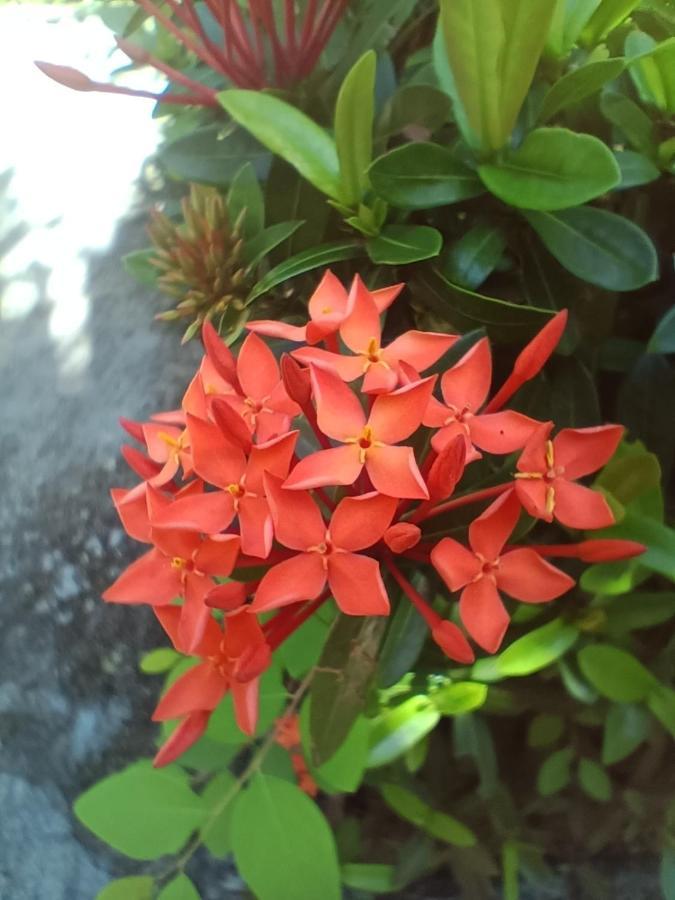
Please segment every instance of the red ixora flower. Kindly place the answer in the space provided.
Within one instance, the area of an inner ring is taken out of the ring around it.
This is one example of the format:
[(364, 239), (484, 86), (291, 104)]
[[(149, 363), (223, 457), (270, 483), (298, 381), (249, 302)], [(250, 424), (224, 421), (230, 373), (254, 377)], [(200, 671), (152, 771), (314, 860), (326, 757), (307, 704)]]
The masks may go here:
[[(547, 560), (558, 557), (591, 563), (632, 558), (645, 549), (636, 542), (588, 537), (574, 543), (509, 545), (521, 512), (583, 530), (611, 525), (611, 513), (602, 495), (576, 483), (576, 479), (596, 471), (611, 457), (622, 435), (619, 425), (564, 430), (552, 438), (552, 426), (502, 408), (515, 391), (539, 372), (561, 338), (566, 314), (555, 315), (519, 354), (509, 376), (490, 401), (491, 359), (488, 340), (481, 340), (441, 377), (438, 395), (435, 376), (420, 376), (455, 341), (455, 336), (409, 332), (381, 348), (381, 317), (401, 287), (371, 291), (356, 277), (349, 292), (328, 272), (309, 302), (310, 321), (303, 327), (266, 322), (254, 323), (235, 356), (208, 322), (202, 328), (205, 355), (177, 411), (157, 414), (144, 423), (122, 421), (126, 430), (143, 448), (126, 447), (123, 454), (142, 483), (111, 492), (126, 533), (150, 547), (103, 595), (108, 602), (150, 604), (179, 652), (197, 655), (199, 661), (171, 686), (156, 709), (155, 720), (179, 719), (179, 724), (156, 758), (157, 766), (173, 761), (205, 732), (211, 712), (231, 692), (238, 723), (246, 735), (255, 732), (258, 680), (270, 663), (271, 655), (331, 598), (340, 612), (352, 616), (387, 616), (392, 603), (410, 603), (424, 620), (438, 654), (465, 666), (474, 660), (468, 636), (487, 652), (498, 650), (509, 621), (501, 594), (530, 604), (552, 601), (572, 588), (574, 580)], [(462, 486), (478, 454), (506, 454), (522, 448), (515, 479), (473, 490)], [(460, 592), (457, 621), (453, 621), (453, 597), (437, 598), (432, 607), (414, 587), (412, 573), (432, 564), (452, 593)], [(451, 513), (469, 504), (477, 508), (466, 541), (439, 536), (440, 522), (457, 532)], [(277, 335), (306, 344), (279, 362), (262, 337)]]
[[(230, 85), (258, 90), (267, 87), (287, 88), (309, 77), (349, 4), (349, 0), (309, 0), (302, 15), (297, 14), (295, 1), (284, 2), (281, 12), (276, 12), (274, 0), (206, 0), (205, 4), (190, 0), (167, 0), (166, 5), (150, 0), (135, 0), (138, 6), (161, 26), (200, 63), (221, 78), (224, 86)], [(221, 89), (205, 83), (180, 71), (126, 39), (116, 39), (120, 48), (134, 63), (152, 66), (166, 76), (171, 84), (185, 90), (170, 90), (161, 94), (93, 81), (80, 71), (71, 67), (45, 62), (35, 63), (45, 75), (74, 90), (114, 93), (151, 98), (169, 104), (219, 107), (217, 93)]]

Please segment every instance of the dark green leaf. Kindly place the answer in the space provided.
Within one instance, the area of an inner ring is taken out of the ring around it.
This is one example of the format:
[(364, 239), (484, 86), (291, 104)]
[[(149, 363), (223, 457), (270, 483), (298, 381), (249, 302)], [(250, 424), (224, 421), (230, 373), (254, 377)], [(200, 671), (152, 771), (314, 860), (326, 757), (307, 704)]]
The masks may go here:
[(353, 863), (343, 865), (341, 869), (342, 882), (348, 887), (356, 890), (374, 894), (392, 892), (397, 889), (394, 866), (382, 864)]
[(451, 108), (448, 96), (433, 86), (425, 84), (409, 84), (401, 87), (392, 97), (385, 108), (378, 126), (378, 132), (380, 137), (398, 134), (413, 125), (433, 133), (450, 118)]
[(542, 764), (537, 775), (537, 791), (544, 797), (549, 797), (561, 791), (569, 784), (571, 776), (571, 765), (574, 754), (572, 748), (565, 748), (552, 753)]
[(573, 427), (577, 428), (597, 425), (601, 420), (600, 405), (595, 380), (592, 374), (578, 358), (570, 357), (557, 360), (551, 377), (548, 398), (551, 405), (551, 415), (558, 428)]
[(604, 769), (595, 761), (585, 758), (581, 758), (579, 762), (578, 774), (579, 782), (582, 788), (587, 795), (600, 802), (607, 802), (611, 799), (612, 793), (612, 784)]
[(650, 340), (647, 349), (649, 353), (657, 354), (661, 353), (666, 354), (675, 353), (675, 307), (669, 310), (659, 323)]
[(537, 748), (549, 746), (557, 742), (564, 732), (565, 723), (562, 717), (556, 714), (552, 714), (540, 713), (531, 720), (528, 730), (528, 735), (527, 739), (529, 746)]
[(418, 142), (398, 147), (375, 160), (369, 171), (371, 182), (376, 193), (393, 206), (404, 209), (423, 209), (451, 204), (484, 193), (484, 188), (474, 171), (461, 162), (450, 150), (437, 144)]
[(412, 792), (398, 785), (390, 784), (384, 784), (381, 788), (382, 795), (386, 803), (400, 816), (438, 839), (455, 846), (468, 847), (475, 845), (476, 838), (472, 831), (456, 819), (441, 812), (436, 811)]
[(201, 182), (216, 185), (229, 185), (244, 161), (250, 161), (255, 167), (258, 174), (264, 174), (269, 164), (269, 153), (245, 131), (232, 125), (226, 126), (214, 125), (200, 128), (166, 145), (160, 152), (160, 159), (170, 175), (178, 180)]
[(363, 12), (359, 9), (359, 14), (355, 18), (355, 29), (341, 50), (340, 57), (336, 67), (336, 73), (341, 76), (353, 63), (367, 51), (387, 44), (391, 37), (406, 20), (416, 5), (416, 0), (371, 0)]
[(483, 797), (487, 798), (494, 795), (498, 786), (498, 780), (497, 759), (491, 732), (487, 723), (480, 715), (470, 713), (453, 719), (453, 732), (454, 752), (456, 757), (468, 757), (473, 760), (480, 776), (480, 782), (479, 794)]
[(564, 109), (577, 104), (598, 91), (607, 83), (618, 77), (624, 69), (624, 59), (605, 59), (588, 63), (567, 73), (553, 84), (545, 96), (539, 114), (539, 119), (542, 123), (548, 121)]
[(338, 201), (343, 199), (337, 152), (333, 138), (301, 111), (272, 95), (254, 91), (229, 89), (218, 94), (218, 100), (234, 120), (251, 132), (253, 136), (272, 152), (280, 156), (294, 167), (319, 190)]
[(312, 270), (337, 262), (355, 258), (363, 254), (362, 245), (353, 241), (335, 242), (312, 247), (286, 260), (268, 272), (263, 279), (256, 284), (249, 295), (248, 302), (251, 302), (286, 281)]
[(243, 250), (243, 255), (248, 267), (252, 268), (259, 264), (269, 253), (295, 233), (305, 222), (299, 221), (288, 221), (279, 223), (266, 228), (245, 244)]
[(331, 830), (319, 807), (298, 788), (281, 779), (257, 774), (247, 789), (238, 796), (233, 809), (231, 825), (232, 847), (237, 868), (251, 890), (259, 900), (296, 900), (309, 894), (329, 900), (341, 900), (340, 875), (335, 844)]
[(658, 278), (658, 261), (654, 246), (649, 238), (637, 225), (614, 213), (588, 206), (583, 206), (553, 213), (522, 211), (524, 216), (537, 233), (546, 247), (567, 269), (586, 281), (608, 290), (619, 291), (634, 290)]
[(650, 693), (647, 701), (650, 710), (658, 719), (671, 736), (675, 739), (675, 691), (663, 685), (657, 685)]
[(663, 398), (672, 396), (675, 391), (675, 369), (665, 357), (654, 355), (643, 355), (636, 363), (621, 386), (618, 399), (618, 411), (620, 419), (627, 427), (633, 437), (639, 438), (657, 455), (662, 467), (665, 482), (667, 483), (675, 454), (675, 417), (663, 415)]
[(408, 264), (435, 257), (439, 254), (442, 246), (442, 236), (440, 232), (431, 227), (419, 225), (387, 225), (380, 233), (378, 237), (372, 238), (367, 242), (367, 251), (372, 261), (377, 264), (398, 265)]
[(246, 241), (258, 235), (264, 227), (265, 216), (264, 199), (254, 168), (250, 163), (245, 163), (235, 176), (230, 186), (227, 199), (228, 214), (231, 222), (239, 224), (240, 233)]
[(651, 157), (655, 152), (655, 134), (654, 125), (650, 118), (634, 102), (624, 95), (607, 90), (601, 97), (600, 107), (604, 116), (620, 130), (634, 149)]
[(602, 761), (604, 765), (611, 765), (624, 759), (635, 751), (647, 737), (649, 732), (649, 716), (642, 707), (628, 704), (617, 704), (611, 706), (606, 718), (603, 736), (602, 755)]
[(593, 644), (580, 650), (577, 657), (582, 673), (601, 694), (616, 702), (629, 703), (642, 701), (658, 683), (652, 674), (633, 656), (627, 652), (611, 645)]
[(443, 274), (449, 281), (462, 287), (472, 290), (480, 286), (494, 269), (501, 258), (506, 245), (506, 237), (502, 229), (498, 226), (486, 223), (480, 223), (475, 225), (450, 247), (443, 261)]
[(183, 776), (170, 769), (155, 770), (149, 761), (142, 761), (93, 785), (75, 801), (74, 812), (78, 819), (96, 835), (117, 850), (134, 859), (148, 860), (179, 851), (192, 833), (203, 821), (206, 811), (205, 803), (190, 788)]
[(148, 876), (131, 876), (116, 880), (105, 886), (96, 896), (95, 900), (152, 900), (154, 891), (154, 881), (152, 877)]
[(590, 135), (578, 134), (563, 128), (540, 128), (531, 132), (518, 149), (506, 152), (497, 162), (480, 165), (478, 169), (481, 178), (490, 191), (506, 203), (519, 208), (546, 211), (564, 209), (580, 205), (610, 190), (620, 183), (620, 170), (611, 152), (602, 141)]
[(335, 114), (335, 135), (342, 185), (342, 201), (351, 206), (358, 204), (368, 186), (367, 171), (372, 159), (372, 153), (376, 56), (373, 50), (368, 50), (351, 68), (342, 84), (337, 98)]
[(185, 874), (179, 874), (164, 887), (157, 897), (157, 900), (200, 900), (200, 895), (191, 880)]
[(410, 698), (398, 706), (385, 711), (373, 721), (371, 735), (371, 744), (368, 760), (369, 769), (386, 765), (404, 754), (434, 729), (440, 719), (440, 713), (430, 698), (424, 695), (419, 695)]
[(649, 628), (667, 621), (675, 615), (675, 592), (634, 592), (626, 596), (613, 598), (605, 609), (608, 620), (608, 631), (613, 634), (621, 634), (634, 630)]
[(317, 673), (311, 686), (311, 732), (312, 750), (311, 757), (315, 765), (320, 765), (331, 757), (336, 752), (350, 731), (358, 715), (364, 708), (377, 661), (377, 655), (386, 622), (383, 618), (363, 618), (341, 615), (332, 630), (322, 652)]
[[(402, 598), (389, 622), (387, 633), (379, 655), (378, 668), (378, 685), (384, 688), (394, 685), (409, 671), (414, 667), (428, 634), (428, 629), (424, 620), (411, 603)], [(413, 580), (414, 587), (420, 588)], [(418, 578), (421, 574), (415, 573)]]
[(635, 151), (625, 150), (615, 150), (614, 155), (621, 173), (621, 182), (616, 189), (626, 189), (651, 183), (660, 177), (660, 171), (649, 158)]

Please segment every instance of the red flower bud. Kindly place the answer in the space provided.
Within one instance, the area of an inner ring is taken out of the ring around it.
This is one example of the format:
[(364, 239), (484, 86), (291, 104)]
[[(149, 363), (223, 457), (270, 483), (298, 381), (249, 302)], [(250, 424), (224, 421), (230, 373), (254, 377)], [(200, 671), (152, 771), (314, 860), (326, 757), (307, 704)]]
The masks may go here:
[(306, 407), (311, 399), (311, 382), (309, 369), (303, 367), (288, 354), (284, 354), (281, 358), (280, 365), (282, 380), (287, 393), (290, 398), (302, 407)]
[(400, 522), (388, 528), (383, 535), (383, 539), (388, 548), (395, 554), (400, 554), (417, 545), (421, 537), (421, 531), (419, 527), (411, 523), (404, 522)]
[(454, 624), (446, 620), (442, 620), (432, 631), (432, 637), (434, 641), (450, 659), (461, 663), (468, 664), (473, 662), (475, 658), (473, 651), (462, 631)]
[(437, 502), (451, 496), (464, 471), (466, 459), (466, 440), (461, 436), (457, 436), (443, 448), (431, 467), (427, 479), (430, 501)]

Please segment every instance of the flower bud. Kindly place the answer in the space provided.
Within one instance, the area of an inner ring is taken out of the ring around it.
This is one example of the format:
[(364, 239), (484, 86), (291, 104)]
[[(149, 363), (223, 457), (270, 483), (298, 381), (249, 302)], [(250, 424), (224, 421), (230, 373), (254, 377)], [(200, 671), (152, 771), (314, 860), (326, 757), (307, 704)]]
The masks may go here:
[(454, 661), (466, 664), (472, 663), (475, 657), (473, 651), (466, 638), (458, 626), (446, 620), (442, 620), (432, 629), (432, 637), (434, 641), (443, 651), (448, 657)]
[(431, 501), (435, 502), (446, 499), (452, 495), (457, 484), (461, 479), (464, 471), (466, 460), (466, 442), (463, 436), (458, 435), (443, 448), (431, 467), (427, 480), (427, 485)]
[(292, 400), (302, 407), (306, 407), (311, 400), (311, 383), (309, 369), (303, 367), (294, 359), (288, 354), (284, 354), (281, 358), (280, 365), (282, 379), (287, 393)]
[(394, 553), (398, 554), (402, 553), (418, 544), (421, 537), (421, 530), (417, 525), (405, 522), (399, 522), (389, 527), (384, 534), (383, 539), (388, 548)]

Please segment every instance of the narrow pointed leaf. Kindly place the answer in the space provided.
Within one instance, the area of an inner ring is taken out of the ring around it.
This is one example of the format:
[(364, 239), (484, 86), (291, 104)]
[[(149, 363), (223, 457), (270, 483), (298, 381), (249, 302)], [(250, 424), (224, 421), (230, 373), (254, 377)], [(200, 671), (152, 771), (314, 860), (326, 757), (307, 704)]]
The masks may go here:
[(375, 78), (376, 68), (376, 54), (370, 49), (351, 68), (342, 84), (336, 103), (335, 118), (335, 135), (342, 185), (342, 201), (349, 205), (357, 205), (368, 185), (367, 171), (372, 159)]
[(309, 248), (284, 261), (269, 271), (253, 288), (248, 298), (249, 303), (281, 284), (302, 274), (337, 262), (355, 258), (363, 254), (362, 246), (354, 241), (338, 241)]
[(577, 69), (573, 69), (553, 84), (544, 97), (539, 115), (539, 122), (546, 122), (563, 110), (575, 105), (600, 90), (604, 85), (618, 77), (624, 69), (625, 64), (623, 59), (608, 59), (591, 62)]
[(433, 228), (421, 225), (389, 225), (382, 230), (378, 237), (370, 239), (367, 243), (367, 250), (371, 260), (376, 264), (397, 265), (409, 264), (438, 256), (442, 246), (442, 236), (440, 232)]

